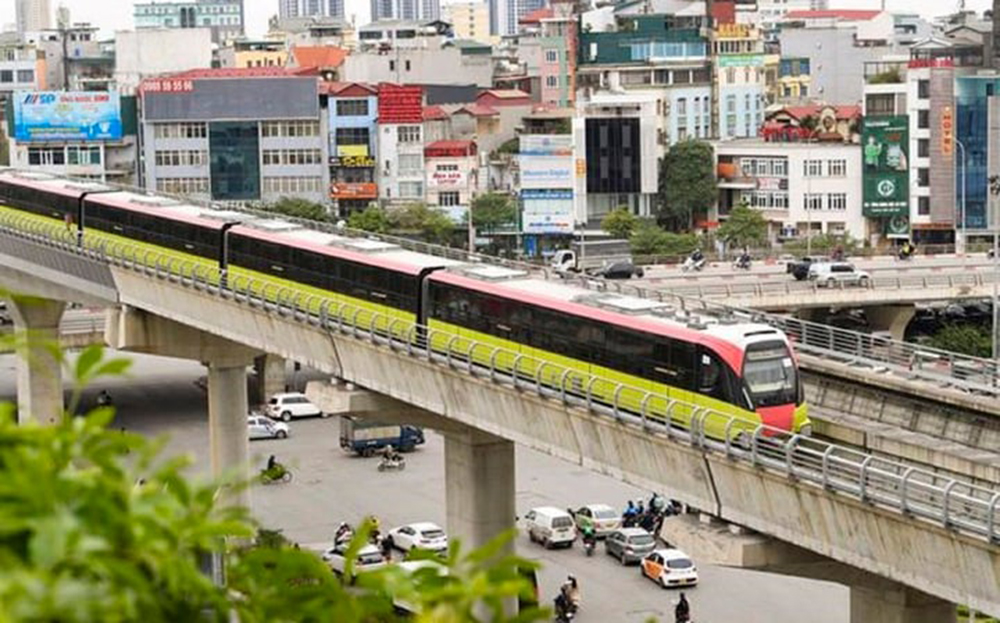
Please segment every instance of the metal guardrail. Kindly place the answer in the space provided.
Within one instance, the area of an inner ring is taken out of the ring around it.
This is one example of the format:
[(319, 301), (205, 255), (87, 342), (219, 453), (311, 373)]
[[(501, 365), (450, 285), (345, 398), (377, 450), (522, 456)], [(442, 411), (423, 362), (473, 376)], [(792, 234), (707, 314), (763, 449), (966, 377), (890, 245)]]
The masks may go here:
[(672, 292), (681, 295), (703, 298), (748, 296), (762, 299), (766, 297), (808, 293), (814, 295), (832, 291), (864, 289), (884, 291), (904, 291), (908, 290), (921, 291), (933, 288), (949, 288), (978, 287), (993, 284), (999, 277), (990, 272), (970, 272), (964, 271), (952, 274), (873, 276), (858, 286), (847, 286), (840, 284), (830, 286), (814, 281), (763, 281), (697, 285), (682, 285), (670, 288)]
[[(844, 447), (778, 431), (721, 413), (603, 379), (443, 331), (431, 329), (317, 295), (306, 294), (267, 280), (239, 277), (231, 279), (226, 287), (219, 287), (219, 272), (199, 263), (179, 259), (123, 243), (77, 245), (64, 229), (6, 215), (0, 217), (0, 232), (136, 272), (240, 304), (268, 311), (334, 334), (344, 335), (387, 347), (398, 356), (418, 358), (451, 369), (588, 410), (595, 415), (641, 426), (645, 431), (791, 479), (800, 486), (807, 485), (994, 543), (1000, 542), (1000, 493)], [(613, 390), (595, 393), (598, 383)], [(708, 435), (722, 431), (718, 438)]]

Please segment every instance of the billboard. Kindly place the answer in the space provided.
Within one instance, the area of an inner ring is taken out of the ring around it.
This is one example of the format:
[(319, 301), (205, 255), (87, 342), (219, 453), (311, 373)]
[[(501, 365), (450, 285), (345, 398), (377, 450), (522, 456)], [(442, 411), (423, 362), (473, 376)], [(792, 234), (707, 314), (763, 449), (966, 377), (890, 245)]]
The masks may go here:
[(908, 131), (908, 116), (869, 117), (864, 120), (862, 136), (863, 178), (863, 216), (868, 217), (895, 217), (909, 214)]
[(428, 174), (427, 179), (427, 184), (428, 188), (448, 189), (453, 188), (460, 188), (467, 185), (467, 179), (466, 172), (459, 170), (436, 170)]
[(122, 128), (120, 98), (118, 92), (38, 92), (18, 91), (14, 100), (14, 138), (18, 141), (73, 141), (118, 140), (122, 139)]
[(575, 177), (575, 164), (572, 157), (549, 156), (523, 156), (519, 157), (521, 183), (522, 188), (537, 189), (564, 189), (573, 188)]
[[(315, 76), (274, 76), (263, 78), (225, 78), (145, 81), (141, 88), (144, 118), (148, 121), (188, 121), (245, 120), (249, 121), (295, 119), (319, 120), (320, 111)], [(280, 93), (281, 97), (262, 97), (261, 93)]]
[(522, 156), (573, 156), (573, 140), (571, 135), (521, 135), (519, 138), (519, 154)]
[(520, 192), (523, 205), (522, 224), (523, 234), (572, 234), (574, 229), (574, 213), (573, 190), (524, 189)]
[(351, 183), (333, 182), (330, 188), (330, 196), (334, 199), (378, 199), (378, 191), (377, 184), (373, 183)]

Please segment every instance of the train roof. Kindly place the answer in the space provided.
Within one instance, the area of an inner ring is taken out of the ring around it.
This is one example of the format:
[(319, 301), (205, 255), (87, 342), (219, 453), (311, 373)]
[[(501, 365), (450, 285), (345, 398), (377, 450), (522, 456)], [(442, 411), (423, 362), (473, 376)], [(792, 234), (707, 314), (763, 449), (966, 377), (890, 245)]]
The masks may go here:
[(205, 206), (187, 203), (181, 200), (163, 196), (127, 191), (117, 191), (86, 198), (87, 202), (111, 206), (194, 224), (219, 230), (226, 222), (246, 217), (241, 213), (229, 210), (220, 210)]
[(38, 171), (23, 171), (10, 169), (0, 171), (0, 181), (5, 181), (71, 197), (78, 198), (84, 193), (113, 191), (114, 188), (98, 182), (62, 178), (49, 173)]

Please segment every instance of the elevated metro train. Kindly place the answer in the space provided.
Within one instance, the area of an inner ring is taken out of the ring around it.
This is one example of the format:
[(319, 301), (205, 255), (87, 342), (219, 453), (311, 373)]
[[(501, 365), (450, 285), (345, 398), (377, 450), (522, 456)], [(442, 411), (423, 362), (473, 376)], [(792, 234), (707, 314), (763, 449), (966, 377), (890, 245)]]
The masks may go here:
[[(382, 241), (330, 234), (277, 218), (265, 218), (241, 212), (188, 204), (172, 199), (119, 190), (100, 184), (68, 180), (45, 174), (0, 170), (0, 212), (63, 225), (87, 242), (123, 240), (219, 269), (221, 275), (257, 277), (386, 315), (412, 327), (414, 323), (529, 356), (539, 369), (546, 362), (553, 375), (542, 378), (557, 387), (566, 381), (555, 367), (570, 368), (568, 391), (585, 394), (584, 374), (600, 378), (590, 386), (592, 400), (610, 403), (619, 384), (739, 418), (741, 429), (753, 429), (759, 422), (784, 431), (809, 435), (812, 431), (794, 354), (786, 335), (768, 325), (685, 316), (658, 301), (592, 291), (563, 282), (553, 282), (524, 271), (482, 264), (470, 264), (415, 252)], [(642, 408), (638, 398), (632, 403), (619, 397), (619, 405), (638, 413)], [(715, 438), (725, 434), (722, 420), (706, 431)], [(445, 339), (432, 332), (431, 348), (443, 348)], [(691, 417), (690, 408), (670, 414), (682, 419)]]

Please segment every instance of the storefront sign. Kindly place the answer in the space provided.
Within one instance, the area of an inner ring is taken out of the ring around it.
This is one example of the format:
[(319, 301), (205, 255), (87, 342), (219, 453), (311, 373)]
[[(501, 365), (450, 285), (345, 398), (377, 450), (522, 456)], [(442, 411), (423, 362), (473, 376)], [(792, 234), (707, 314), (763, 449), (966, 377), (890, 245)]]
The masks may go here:
[(331, 184), (330, 197), (336, 199), (376, 199), (378, 195), (377, 183), (342, 183), (338, 182)]
[(330, 158), (330, 165), (333, 166), (347, 168), (370, 168), (376, 165), (374, 158), (367, 156), (344, 156), (337, 158)]
[(749, 38), (751, 34), (751, 28), (748, 24), (732, 23), (723, 23), (718, 25), (716, 32), (716, 38), (721, 39), (740, 39)]
[(140, 86), (140, 91), (144, 93), (160, 92), (167, 93), (175, 92), (178, 93), (189, 93), (194, 91), (194, 83), (192, 80), (172, 79), (166, 78), (164, 79), (154, 79), (144, 80)]
[(367, 144), (360, 144), (358, 145), (338, 145), (336, 149), (337, 156), (342, 157), (348, 156), (359, 157), (365, 157), (369, 156), (369, 148)]
[(466, 186), (467, 177), (465, 172), (460, 170), (436, 170), (428, 174), (427, 182), (428, 188), (456, 188)]
[(556, 189), (573, 188), (575, 175), (574, 161), (571, 157), (559, 156), (537, 156), (521, 155), (518, 159), (520, 164), (521, 186), (528, 189)]
[(907, 116), (887, 116), (885, 117), (869, 117), (864, 120), (862, 136), (863, 176), (863, 215), (867, 217), (891, 217), (909, 214), (909, 190), (908, 151), (909, 141)]
[(565, 189), (521, 190), (521, 197), (523, 205), (522, 224), (523, 234), (572, 234), (574, 227), (573, 191)]
[(524, 156), (532, 155), (539, 156), (571, 156), (573, 153), (573, 140), (571, 135), (522, 135), (519, 139), (519, 155)]
[(729, 54), (727, 55), (719, 55), (717, 58), (718, 67), (722, 68), (739, 67), (764, 67), (764, 56), (759, 54)]
[(940, 129), (941, 131), (941, 146), (942, 154), (946, 156), (951, 156), (953, 152), (955, 136), (954, 135), (954, 123), (953, 110), (951, 106), (943, 106), (941, 113)]

